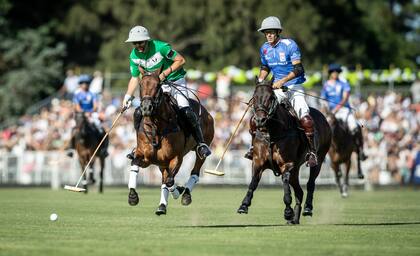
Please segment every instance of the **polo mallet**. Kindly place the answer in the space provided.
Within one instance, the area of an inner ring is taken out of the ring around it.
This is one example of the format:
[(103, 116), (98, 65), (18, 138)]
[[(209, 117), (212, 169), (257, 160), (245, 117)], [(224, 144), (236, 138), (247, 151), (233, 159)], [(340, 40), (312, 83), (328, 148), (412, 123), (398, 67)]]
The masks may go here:
[[(86, 189), (78, 187), (83, 177), (91, 162), (94, 158), (95, 157), (97, 152), (102, 144), (110, 133), (119, 119), (123, 112), (124, 113), (127, 109), (127, 107), (123, 107), (118, 115), (113, 122), (110, 129), (109, 130), (104, 136), (98, 145), (90, 159), (84, 169), (78, 181), (75, 186), (71, 186), (67, 185), (64, 186), (64, 189), (75, 192), (84, 192), (87, 190)], [(130, 99), (131, 102), (134, 98), (133, 95)]]
[(203, 172), (210, 174), (219, 176), (223, 176), (225, 172), (219, 171), (218, 172), (218, 168), (222, 161), (235, 135), (238, 129), (250, 107), (252, 104), (249, 102), (247, 107), (242, 117), (238, 123), (227, 144), (225, 147), (225, 148), (221, 157), (214, 170), (211, 170), (207, 169)]

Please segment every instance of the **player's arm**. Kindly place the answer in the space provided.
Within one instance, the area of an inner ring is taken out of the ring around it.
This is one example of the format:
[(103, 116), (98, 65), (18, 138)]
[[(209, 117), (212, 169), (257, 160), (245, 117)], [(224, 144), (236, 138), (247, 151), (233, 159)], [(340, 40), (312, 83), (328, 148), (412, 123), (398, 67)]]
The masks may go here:
[(301, 60), (294, 60), (293, 62), (292, 60), (293, 69), (288, 75), (274, 83), (273, 86), (273, 88), (280, 88), (287, 82), (295, 78), (304, 74), (304, 70)]
[(258, 79), (258, 81), (262, 81), (266, 79), (270, 72), (270, 70), (268, 66), (262, 65), (261, 65), (259, 74)]
[(127, 89), (126, 95), (133, 96), (136, 89), (139, 84), (140, 80), (138, 76), (136, 77), (134, 77), (132, 76), (129, 81)]
[(93, 112), (97, 112), (98, 110), (98, 104), (96, 95), (93, 95)]
[(263, 48), (262, 46), (260, 49), (260, 58), (261, 64), (260, 71), (258, 77), (258, 81), (260, 82), (266, 79), (270, 72), (270, 68), (269, 68), (267, 60), (266, 60)]
[(174, 72), (182, 67), (183, 67), (186, 62), (185, 58), (179, 53), (172, 49), (171, 49), (169, 45), (163, 49), (163, 53), (166, 58), (172, 60), (173, 62), (167, 69), (163, 70), (159, 76), (160, 80), (162, 81), (166, 79), (172, 72)]
[(349, 99), (350, 93), (349, 91), (345, 91), (344, 90), (342, 99), (333, 110), (332, 112), (335, 114), (336, 113), (347, 103), (348, 99)]
[(83, 110), (81, 108), (79, 100), (76, 93), (75, 95), (74, 93), (73, 100), (73, 104), (75, 113), (76, 112), (83, 112)]

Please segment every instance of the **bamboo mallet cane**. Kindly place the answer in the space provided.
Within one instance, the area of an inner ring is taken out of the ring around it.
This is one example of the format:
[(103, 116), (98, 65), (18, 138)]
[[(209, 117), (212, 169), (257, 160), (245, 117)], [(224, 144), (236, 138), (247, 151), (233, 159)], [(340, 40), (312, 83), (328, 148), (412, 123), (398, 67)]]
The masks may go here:
[[(120, 112), (113, 122), (110, 129), (109, 130), (104, 136), (98, 145), (94, 152), (89, 161), (85, 167), (76, 185), (74, 186), (65, 185), (64, 188), (64, 189), (75, 192), (82, 192), (86, 191), (86, 189), (78, 187), (81, 181), (83, 176), (88, 168), (91, 162), (94, 158), (97, 152), (102, 144), (110, 133), (121, 116), (125, 111), (127, 108), (128, 107), (123, 107)], [(133, 98), (132, 96), (131, 101)]]
[(210, 174), (219, 176), (223, 176), (225, 172), (219, 171), (218, 172), (218, 168), (224, 158), (225, 154), (227, 151), (233, 139), (243, 120), (249, 109), (252, 104), (251, 101), (250, 101), (242, 117), (238, 123), (227, 144), (225, 147), (225, 148), (221, 157), (214, 170), (207, 169), (203, 172)]

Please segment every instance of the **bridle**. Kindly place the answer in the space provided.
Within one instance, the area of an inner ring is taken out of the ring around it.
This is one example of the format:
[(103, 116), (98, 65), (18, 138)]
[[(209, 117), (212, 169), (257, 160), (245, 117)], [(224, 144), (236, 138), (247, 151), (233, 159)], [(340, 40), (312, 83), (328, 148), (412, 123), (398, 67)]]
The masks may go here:
[[(278, 106), (278, 102), (275, 98), (275, 96), (273, 92), (272, 95), (270, 95), (269, 101), (271, 101), (270, 105), (267, 107), (262, 103), (256, 103), (254, 95), (254, 104), (253, 109), (254, 113), (261, 111), (265, 113), (266, 115), (266, 119), (261, 123), (263, 124), (260, 125), (265, 126), (268, 120), (271, 119), (275, 112)], [(261, 86), (271, 87), (271, 84), (265, 83), (260, 83), (259, 85), (258, 83), (256, 88), (257, 88)]]
[[(158, 108), (162, 101), (163, 97), (163, 92), (160, 81), (157, 84), (157, 94), (154, 96), (145, 96), (140, 99), (145, 100), (149, 100), (152, 102), (153, 110), (153, 111)], [(145, 72), (143, 75), (143, 80), (142, 78), (141, 84), (142, 85), (144, 77), (149, 76), (156, 76), (154, 73), (150, 72)], [(142, 86), (140, 88), (140, 90), (142, 90)]]

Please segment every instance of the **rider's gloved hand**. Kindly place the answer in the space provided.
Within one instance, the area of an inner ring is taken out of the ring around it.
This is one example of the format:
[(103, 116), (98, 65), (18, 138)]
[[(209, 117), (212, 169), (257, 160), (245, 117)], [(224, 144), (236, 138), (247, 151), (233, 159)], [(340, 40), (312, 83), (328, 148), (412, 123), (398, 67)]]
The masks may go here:
[(134, 97), (130, 95), (126, 94), (124, 97), (122, 108), (123, 106), (123, 109), (129, 109), (131, 107), (133, 99), (134, 99)]

